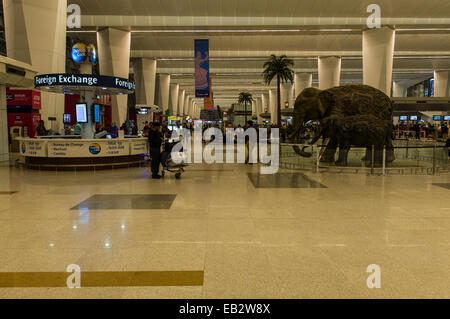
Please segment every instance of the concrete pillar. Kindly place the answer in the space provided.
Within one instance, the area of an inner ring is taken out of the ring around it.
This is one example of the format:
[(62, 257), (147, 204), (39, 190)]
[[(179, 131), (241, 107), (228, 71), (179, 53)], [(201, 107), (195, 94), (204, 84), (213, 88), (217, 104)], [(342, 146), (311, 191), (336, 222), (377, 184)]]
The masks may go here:
[(341, 73), (341, 57), (319, 57), (318, 63), (319, 81), (319, 90), (325, 90), (330, 88), (335, 87), (340, 85)]
[(178, 108), (177, 115), (182, 116), (184, 111), (183, 109), (184, 109), (185, 94), (185, 90), (180, 90), (179, 93)]
[(271, 115), (271, 123), (273, 124), (277, 124), (278, 119), (277, 116), (278, 112), (277, 97), (277, 90), (273, 89), (272, 89), (270, 90), (269, 91), (269, 101), (270, 107), (269, 107)]
[(185, 98), (183, 106), (183, 115), (187, 115), (188, 117), (189, 113), (189, 95), (185, 93)]
[(6, 86), (0, 84), (0, 162), (9, 161), (9, 151), (8, 130), (7, 106), (6, 93)]
[(134, 78), (136, 86), (136, 104), (150, 107), (154, 106), (155, 96), (156, 70), (157, 66), (157, 62), (155, 59), (141, 58), (137, 59), (133, 62)]
[(263, 94), (262, 97), (262, 101), (263, 113), (268, 112), (270, 112), (270, 103), (269, 94)]
[[(25, 0), (3, 0), (6, 44), (8, 57), (31, 65), (39, 74), (58, 73), (65, 73), (66, 61), (66, 20), (67, 0), (41, 0), (37, 1)], [(51, 93), (42, 92), (41, 97), (42, 108), (40, 112), (47, 128), (51, 128), (48, 117), (56, 117), (57, 121), (53, 127), (57, 132), (63, 127), (64, 101), (64, 95)]]
[(408, 84), (402, 83), (395, 81), (393, 83), (393, 88), (392, 97), (407, 97), (407, 94)]
[[(130, 31), (116, 29), (114, 28), (106, 28), (97, 32), (97, 39), (99, 59), (100, 74), (110, 76), (115, 76), (129, 79), (130, 59), (130, 55), (131, 35)], [(116, 96), (112, 96), (112, 121), (114, 122), (120, 127), (127, 117), (128, 99), (128, 95), (120, 95)]]
[(296, 73), (295, 76), (295, 88), (294, 99), (295, 99), (301, 94), (304, 89), (312, 87), (313, 76), (309, 73)]
[(172, 117), (173, 116), (177, 115), (178, 110), (179, 94), (179, 84), (171, 84), (170, 87), (170, 100), (169, 105)]
[(290, 83), (282, 83), (281, 86), (281, 107), (282, 109), (285, 108), (285, 103), (287, 102), (289, 103), (289, 107), (293, 107), (293, 105), (291, 105), (292, 97), (292, 91), (293, 85)]
[(387, 27), (376, 29), (372, 29), (363, 31), (363, 83), (369, 85), (382, 91), (389, 96), (391, 96), (392, 75), (395, 40), (395, 31)]
[(168, 74), (159, 74), (158, 77), (159, 86), (158, 99), (158, 105), (162, 110), (164, 112), (169, 109), (170, 86), (170, 75)]
[(434, 96), (437, 97), (449, 97), (450, 95), (450, 72), (448, 71), (434, 71)]

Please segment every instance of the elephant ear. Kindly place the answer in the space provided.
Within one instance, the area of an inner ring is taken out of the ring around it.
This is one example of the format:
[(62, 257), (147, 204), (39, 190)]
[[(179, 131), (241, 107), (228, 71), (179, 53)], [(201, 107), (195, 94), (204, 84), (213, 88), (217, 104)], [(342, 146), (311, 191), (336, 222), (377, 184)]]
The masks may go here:
[(319, 94), (320, 105), (322, 116), (325, 117), (330, 114), (331, 109), (335, 104), (335, 100), (333, 94), (327, 90), (323, 91)]

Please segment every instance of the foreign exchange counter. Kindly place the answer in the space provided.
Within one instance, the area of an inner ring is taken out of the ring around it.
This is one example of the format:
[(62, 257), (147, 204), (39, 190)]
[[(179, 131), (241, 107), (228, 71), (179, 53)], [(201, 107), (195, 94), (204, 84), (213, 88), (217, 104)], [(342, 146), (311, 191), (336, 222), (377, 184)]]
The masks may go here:
[(25, 157), (25, 164), (29, 169), (50, 170), (95, 170), (121, 168), (142, 165), (148, 152), (148, 144), (146, 138), (104, 139), (39, 139), (21, 138), (20, 141), (20, 154)]

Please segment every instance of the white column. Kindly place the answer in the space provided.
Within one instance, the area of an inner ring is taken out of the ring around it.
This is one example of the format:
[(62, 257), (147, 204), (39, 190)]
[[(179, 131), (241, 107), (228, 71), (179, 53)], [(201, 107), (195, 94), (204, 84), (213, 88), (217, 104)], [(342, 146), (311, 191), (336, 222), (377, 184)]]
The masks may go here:
[(269, 94), (263, 94), (262, 97), (262, 101), (263, 113), (268, 112), (270, 112), (270, 103)]
[[(97, 38), (100, 73), (103, 75), (121, 77), (127, 79), (129, 78), (130, 60), (130, 55), (131, 35), (130, 31), (122, 30), (111, 28), (106, 28), (97, 32)], [(112, 108), (112, 121), (114, 122), (120, 127), (127, 117), (128, 99), (128, 95), (111, 96)]]
[(170, 88), (170, 75), (168, 74), (159, 74), (158, 77), (159, 84), (158, 101), (158, 105), (162, 110), (164, 112), (169, 109)]
[(157, 62), (155, 59), (141, 58), (133, 61), (134, 77), (136, 88), (136, 104), (150, 107), (154, 106), (155, 96), (156, 70), (157, 66)]
[(170, 102), (169, 102), (171, 114), (173, 116), (177, 115), (179, 98), (179, 84), (171, 84), (170, 87)]
[(387, 27), (376, 29), (372, 29), (363, 31), (363, 79), (364, 84), (369, 85), (382, 91), (389, 96), (391, 96), (392, 75), (395, 40), (395, 31)]
[(277, 90), (273, 89), (272, 89), (270, 90), (269, 91), (269, 98), (271, 118), (271, 123), (276, 124), (277, 124), (278, 119), (277, 116), (278, 112), (277, 107), (278, 109), (277, 102)]
[(438, 70), (434, 71), (434, 96), (437, 97), (449, 97), (450, 95), (450, 72), (448, 71), (436, 71)]
[(285, 108), (285, 103), (288, 102), (290, 107), (292, 107), (291, 103), (292, 97), (292, 89), (293, 85), (290, 83), (282, 83), (281, 86), (281, 107), (282, 109)]
[(178, 109), (177, 115), (178, 115), (182, 116), (184, 111), (185, 92), (185, 91), (186, 90), (180, 90), (179, 92)]
[[(41, 0), (37, 1), (23, 0), (3, 0), (6, 44), (8, 57), (32, 65), (35, 70), (40, 74), (55, 73), (65, 73), (66, 61), (66, 34), (67, 0)], [(54, 127), (58, 132), (63, 125), (64, 103), (64, 95), (60, 94), (48, 93), (42, 92), (41, 97), (42, 108), (40, 112), (43, 120), (46, 122), (46, 127), (51, 128), (47, 117), (56, 117), (57, 121)]]
[(0, 162), (9, 161), (9, 151), (8, 130), (7, 106), (6, 93), (6, 88), (4, 85), (0, 85)]
[(319, 83), (319, 90), (325, 90), (330, 88), (335, 87), (340, 85), (341, 73), (341, 57), (319, 57), (318, 63)]
[(313, 76), (309, 73), (296, 73), (295, 76), (295, 88), (294, 99), (295, 99), (301, 94), (304, 89), (312, 87)]
[(402, 83), (395, 81), (393, 83), (393, 89), (392, 96), (395, 97), (407, 97), (407, 94), (408, 84)]
[(185, 98), (183, 108), (183, 114), (188, 116), (189, 114), (189, 95), (187, 94), (185, 94)]

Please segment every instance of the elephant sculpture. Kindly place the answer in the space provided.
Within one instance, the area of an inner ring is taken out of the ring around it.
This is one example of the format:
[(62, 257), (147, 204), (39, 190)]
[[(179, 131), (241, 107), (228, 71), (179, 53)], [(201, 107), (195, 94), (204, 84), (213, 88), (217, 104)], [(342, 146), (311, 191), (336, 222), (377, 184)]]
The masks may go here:
[[(393, 107), (392, 102), (388, 96), (381, 91), (367, 85), (351, 85), (336, 87), (324, 91), (313, 88), (307, 88), (297, 98), (294, 111), (294, 129), (289, 139), (298, 143), (305, 130), (305, 123), (312, 121), (318, 121), (320, 125), (310, 144), (314, 144), (321, 138), (330, 140), (321, 159), (322, 162), (335, 162), (336, 150), (339, 146), (339, 157), (335, 165), (347, 166), (348, 154), (351, 146), (368, 148), (364, 160), (366, 165), (370, 165), (373, 157), (375, 160), (375, 165), (380, 167), (383, 157), (383, 147), (387, 147), (387, 163), (395, 160), (392, 138), (392, 131), (393, 125), (392, 121)], [(313, 155), (298, 147), (294, 146), (296, 153), (305, 157)], [(372, 146), (375, 146), (375, 154), (372, 154)]]

